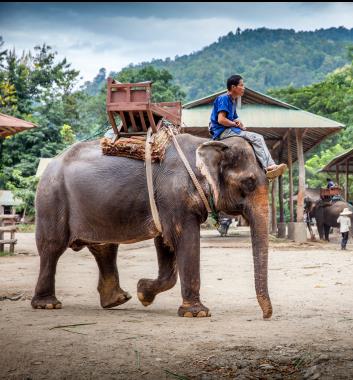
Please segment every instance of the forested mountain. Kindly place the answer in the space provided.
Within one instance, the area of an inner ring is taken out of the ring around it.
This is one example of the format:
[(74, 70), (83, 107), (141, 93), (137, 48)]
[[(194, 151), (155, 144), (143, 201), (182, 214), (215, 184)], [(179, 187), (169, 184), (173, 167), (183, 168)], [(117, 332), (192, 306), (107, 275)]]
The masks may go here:
[(269, 88), (292, 85), (298, 87), (323, 80), (326, 74), (347, 63), (346, 50), (347, 45), (353, 44), (353, 30), (340, 27), (312, 31), (296, 32), (291, 29), (272, 29), (262, 28), (231, 31), (226, 35), (218, 38), (218, 41), (194, 53), (178, 57), (162, 59), (153, 59), (152, 61), (128, 66), (136, 69), (152, 64), (155, 68), (165, 68), (172, 74), (175, 84), (179, 84), (186, 95), (186, 100), (190, 100), (204, 96), (224, 88), (225, 80), (232, 74), (237, 73), (244, 76), (246, 85), (264, 93)]
[[(243, 74), (247, 85), (255, 89), (265, 91), (274, 96), (306, 110), (343, 122), (346, 126), (345, 130), (327, 139), (307, 155), (307, 181), (310, 186), (319, 186), (324, 177), (316, 172), (336, 154), (353, 146), (353, 48), (347, 49), (348, 45), (353, 46), (353, 29), (333, 28), (325, 30), (296, 33), (290, 30), (275, 30), (261, 29), (232, 33), (220, 38), (218, 42), (196, 53), (171, 60), (155, 61), (151, 64), (131, 65), (112, 75), (121, 82), (135, 82), (153, 80), (153, 101), (168, 101), (193, 99), (224, 88), (225, 79), (234, 72)], [(27, 214), (34, 214), (33, 204), (37, 180), (34, 176), (40, 157), (53, 157), (76, 141), (100, 137), (109, 126), (105, 107), (107, 70), (102, 67), (94, 79), (85, 83), (80, 90), (74, 90), (79, 74), (66, 59), (58, 60), (56, 52), (48, 45), (37, 46), (30, 53), (2, 50), (3, 41), (0, 35), (0, 104), (1, 112), (34, 122), (40, 127), (4, 139), (0, 138), (0, 188), (12, 190), (27, 203)]]

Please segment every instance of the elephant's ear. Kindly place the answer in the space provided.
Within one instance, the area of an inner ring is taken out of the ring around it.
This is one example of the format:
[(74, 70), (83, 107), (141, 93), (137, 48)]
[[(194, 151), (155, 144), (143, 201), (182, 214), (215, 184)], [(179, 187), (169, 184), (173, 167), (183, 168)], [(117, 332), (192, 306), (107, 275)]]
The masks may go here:
[(211, 187), (214, 195), (216, 204), (218, 203), (219, 194), (220, 190), (219, 184), (220, 164), (224, 158), (225, 154), (230, 148), (225, 144), (221, 142), (217, 141), (210, 141), (204, 143), (196, 149), (196, 166), (200, 169), (201, 173), (205, 176)]

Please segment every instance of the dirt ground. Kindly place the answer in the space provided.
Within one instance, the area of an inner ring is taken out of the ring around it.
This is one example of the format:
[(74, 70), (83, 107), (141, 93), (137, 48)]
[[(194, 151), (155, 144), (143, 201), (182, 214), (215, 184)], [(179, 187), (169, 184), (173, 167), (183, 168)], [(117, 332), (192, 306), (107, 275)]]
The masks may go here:
[(0, 257), (0, 379), (203, 379), (353, 379), (353, 245), (349, 242), (347, 251), (340, 251), (336, 235), (330, 243), (307, 243), (302, 245), (271, 239), (269, 262), (269, 288), (275, 313), (270, 321), (264, 321), (255, 296), (252, 258), (248, 231), (245, 227), (231, 231), (230, 236), (222, 238), (215, 229), (202, 231), (201, 268), (201, 294), (204, 304), (212, 310), (211, 318), (179, 318), (176, 313), (181, 301), (179, 281), (171, 291), (160, 294), (152, 305), (146, 308), (137, 301), (136, 284), (140, 278), (154, 278), (158, 272), (153, 240), (119, 247), (118, 263), (122, 287), (134, 296), (128, 303), (110, 310), (100, 309), (97, 290), (98, 270), (93, 257), (87, 249), (78, 253), (68, 250), (59, 261), (56, 279), (57, 298), (63, 302), (62, 310), (32, 310), (30, 303), (38, 273), (39, 258), (32, 233), (18, 234), (17, 255)]

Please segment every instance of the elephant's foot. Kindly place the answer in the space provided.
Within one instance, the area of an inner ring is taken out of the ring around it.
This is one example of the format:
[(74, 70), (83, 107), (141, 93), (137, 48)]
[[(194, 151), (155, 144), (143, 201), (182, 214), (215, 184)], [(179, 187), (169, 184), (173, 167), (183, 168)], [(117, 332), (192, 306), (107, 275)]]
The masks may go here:
[(269, 297), (263, 295), (259, 295), (257, 296), (258, 302), (263, 312), (263, 319), (265, 319), (266, 320), (271, 318), (273, 310), (272, 309), (271, 301), (270, 301)]
[(115, 288), (113, 289), (109, 289), (108, 291), (105, 289), (101, 289), (99, 290), (100, 296), (100, 300), (102, 308), (110, 308), (121, 305), (125, 303), (131, 299), (131, 295), (127, 292), (124, 291), (120, 288)]
[(209, 317), (212, 315), (211, 314), (208, 308), (204, 306), (201, 302), (191, 303), (187, 302), (183, 302), (183, 304), (179, 307), (178, 314), (181, 317), (188, 317), (192, 318), (193, 317)]
[(144, 307), (149, 306), (154, 300), (157, 293), (156, 294), (155, 287), (155, 282), (154, 280), (144, 279), (140, 279), (137, 285), (137, 295), (139, 300), (142, 304)]
[(60, 301), (59, 302), (55, 296), (51, 296), (41, 297), (36, 295), (32, 298), (31, 305), (34, 309), (60, 309), (62, 308), (62, 304)]

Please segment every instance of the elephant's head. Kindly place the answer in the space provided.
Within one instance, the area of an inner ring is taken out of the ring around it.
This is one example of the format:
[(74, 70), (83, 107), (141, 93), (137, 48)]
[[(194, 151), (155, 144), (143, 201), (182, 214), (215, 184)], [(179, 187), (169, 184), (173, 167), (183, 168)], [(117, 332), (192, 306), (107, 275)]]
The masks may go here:
[(264, 172), (259, 166), (256, 160), (253, 150), (249, 144), (241, 138), (231, 139), (220, 141), (210, 141), (202, 144), (196, 151), (197, 159), (197, 165), (201, 172), (206, 178), (212, 190), (215, 202), (215, 206), (219, 210), (232, 215), (239, 212), (239, 208), (247, 207), (253, 200), (251, 196), (259, 187), (267, 187), (267, 182)]
[(313, 217), (313, 213), (315, 206), (316, 202), (311, 198), (308, 196), (304, 198), (304, 211), (305, 213), (310, 215), (310, 217)]
[(251, 228), (252, 242), (254, 260), (255, 284), (258, 300), (263, 312), (264, 318), (269, 318), (272, 314), (272, 307), (268, 293), (267, 284), (268, 240), (268, 182), (264, 173), (256, 159), (253, 149), (250, 144), (241, 138), (231, 138), (221, 141), (210, 141), (202, 144), (196, 151), (197, 165), (209, 183), (213, 193), (217, 209), (231, 215), (242, 213), (248, 220)]

